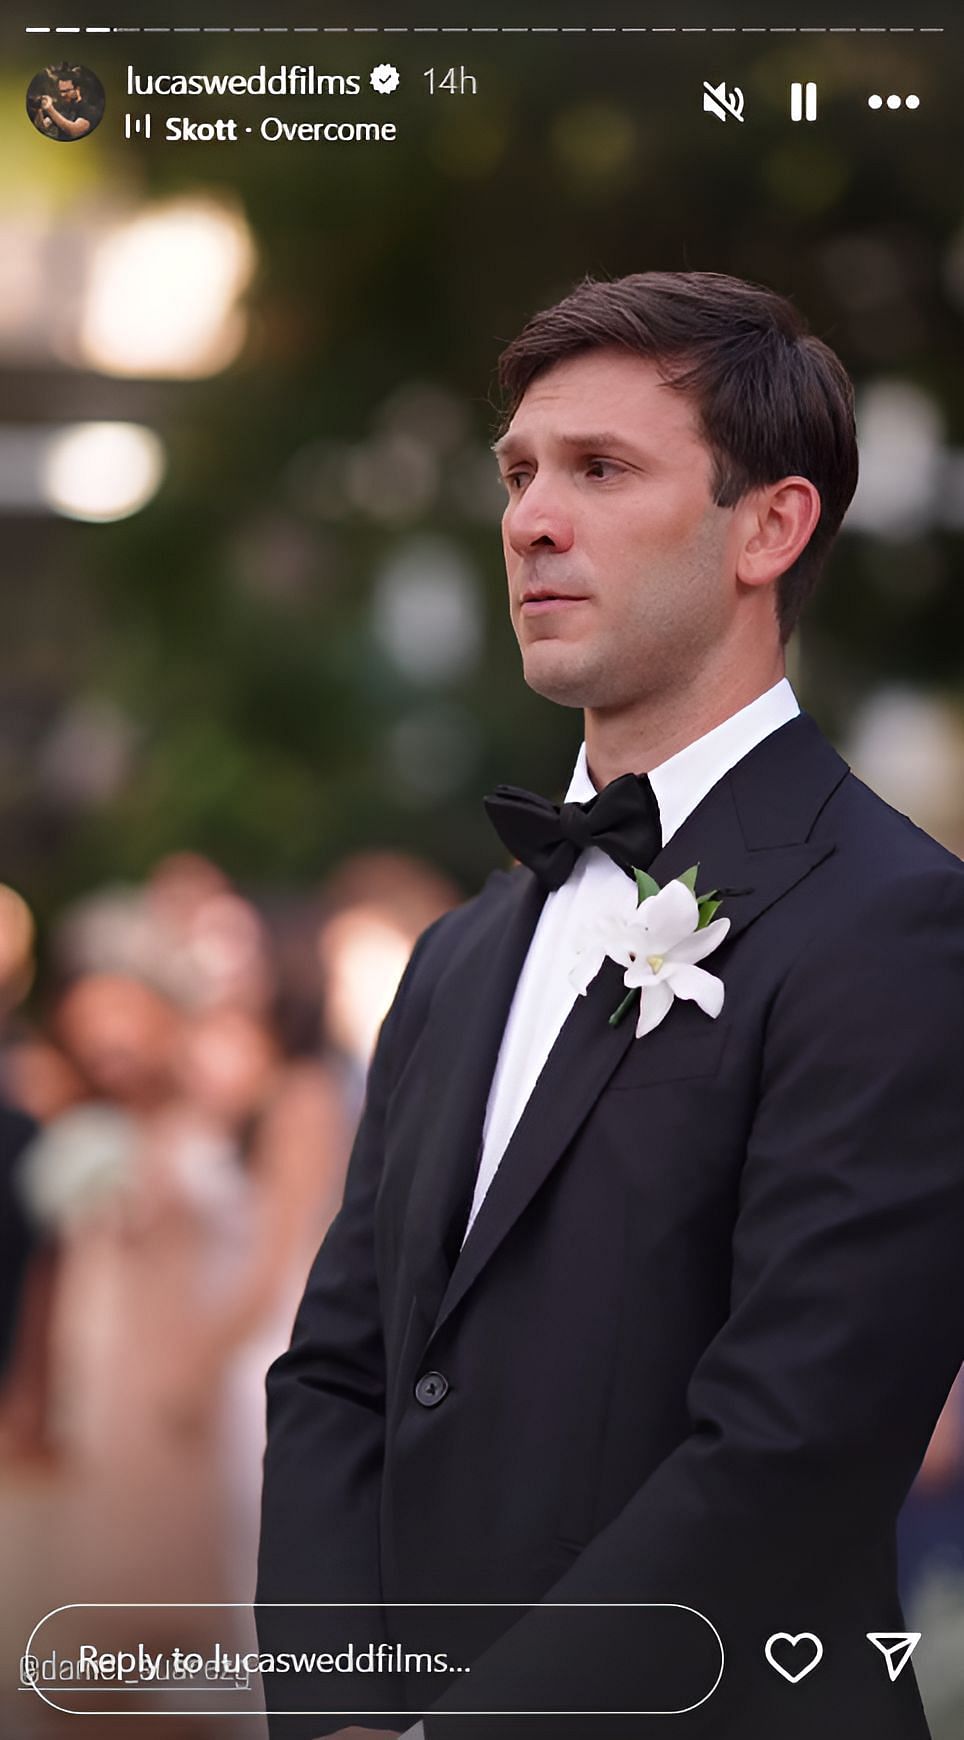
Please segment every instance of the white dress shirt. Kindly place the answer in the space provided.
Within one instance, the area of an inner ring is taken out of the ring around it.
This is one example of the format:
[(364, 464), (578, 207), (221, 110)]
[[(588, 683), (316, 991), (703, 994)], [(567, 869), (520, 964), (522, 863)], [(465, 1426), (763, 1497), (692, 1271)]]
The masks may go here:
[[(608, 903), (613, 889), (619, 890), (626, 874), (598, 847), (583, 850), (567, 882), (546, 897), (516, 988), (491, 1085), (484, 1124), (482, 1154), (466, 1231), (466, 1237), (546, 1060), (578, 995), (567, 979), (575, 960), (574, 942), (588, 917)], [(648, 773), (658, 804), (664, 846), (719, 779), (760, 741), (801, 711), (788, 678), (784, 677), (763, 694)], [(585, 742), (582, 744), (565, 801), (586, 802), (597, 794), (588, 772)]]
[[(566, 882), (546, 897), (515, 991), (489, 1093), (479, 1169), (465, 1234), (466, 1238), (543, 1067), (577, 997), (567, 977), (575, 960), (575, 941), (588, 917), (606, 904), (611, 890), (622, 885), (626, 874), (599, 848), (591, 847), (582, 852)], [(716, 783), (760, 741), (801, 712), (791, 684), (785, 676), (764, 693), (648, 773), (659, 806), (663, 846)], [(565, 801), (585, 802), (597, 795), (588, 771), (585, 742), (582, 743)], [(406, 1731), (399, 1740), (426, 1740), (421, 1721)]]

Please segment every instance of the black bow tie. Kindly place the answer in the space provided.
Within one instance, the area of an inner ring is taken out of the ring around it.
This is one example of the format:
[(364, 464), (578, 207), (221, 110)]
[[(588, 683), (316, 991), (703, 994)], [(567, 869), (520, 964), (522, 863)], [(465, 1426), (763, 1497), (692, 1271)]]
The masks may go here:
[(597, 796), (585, 803), (566, 802), (559, 806), (527, 790), (502, 784), (484, 800), (485, 809), (500, 837), (516, 858), (530, 867), (551, 891), (563, 886), (582, 851), (591, 845), (602, 849), (631, 877), (634, 868), (647, 869), (661, 848), (662, 838), (658, 803), (647, 774), (626, 774), (609, 783)]

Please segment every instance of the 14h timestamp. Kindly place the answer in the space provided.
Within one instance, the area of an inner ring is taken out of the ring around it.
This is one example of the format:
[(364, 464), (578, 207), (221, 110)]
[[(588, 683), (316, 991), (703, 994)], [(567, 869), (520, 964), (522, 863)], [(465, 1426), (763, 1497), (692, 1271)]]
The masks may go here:
[(422, 74), (428, 85), (430, 95), (441, 94), (477, 94), (477, 79), (463, 66), (452, 66), (442, 71), (430, 67)]

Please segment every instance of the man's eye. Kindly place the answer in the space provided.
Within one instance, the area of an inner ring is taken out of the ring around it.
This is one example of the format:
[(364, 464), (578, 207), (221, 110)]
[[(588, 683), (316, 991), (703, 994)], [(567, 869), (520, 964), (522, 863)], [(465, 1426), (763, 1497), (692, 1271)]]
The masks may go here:
[(503, 481), (510, 494), (518, 492), (530, 474), (522, 468), (503, 474)]
[(614, 462), (603, 459), (588, 459), (586, 463), (586, 470), (590, 475), (601, 476), (609, 476), (618, 474), (620, 468)]

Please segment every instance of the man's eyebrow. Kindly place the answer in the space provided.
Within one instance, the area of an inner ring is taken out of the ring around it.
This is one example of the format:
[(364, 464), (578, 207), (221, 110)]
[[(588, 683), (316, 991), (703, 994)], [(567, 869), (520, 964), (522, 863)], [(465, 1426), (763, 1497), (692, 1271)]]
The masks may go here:
[[(552, 437), (558, 444), (567, 448), (585, 451), (617, 447), (637, 452), (641, 451), (632, 440), (624, 434), (611, 431), (567, 434)], [(498, 460), (525, 449), (526, 443), (522, 437), (508, 433), (493, 444), (491, 450)]]

